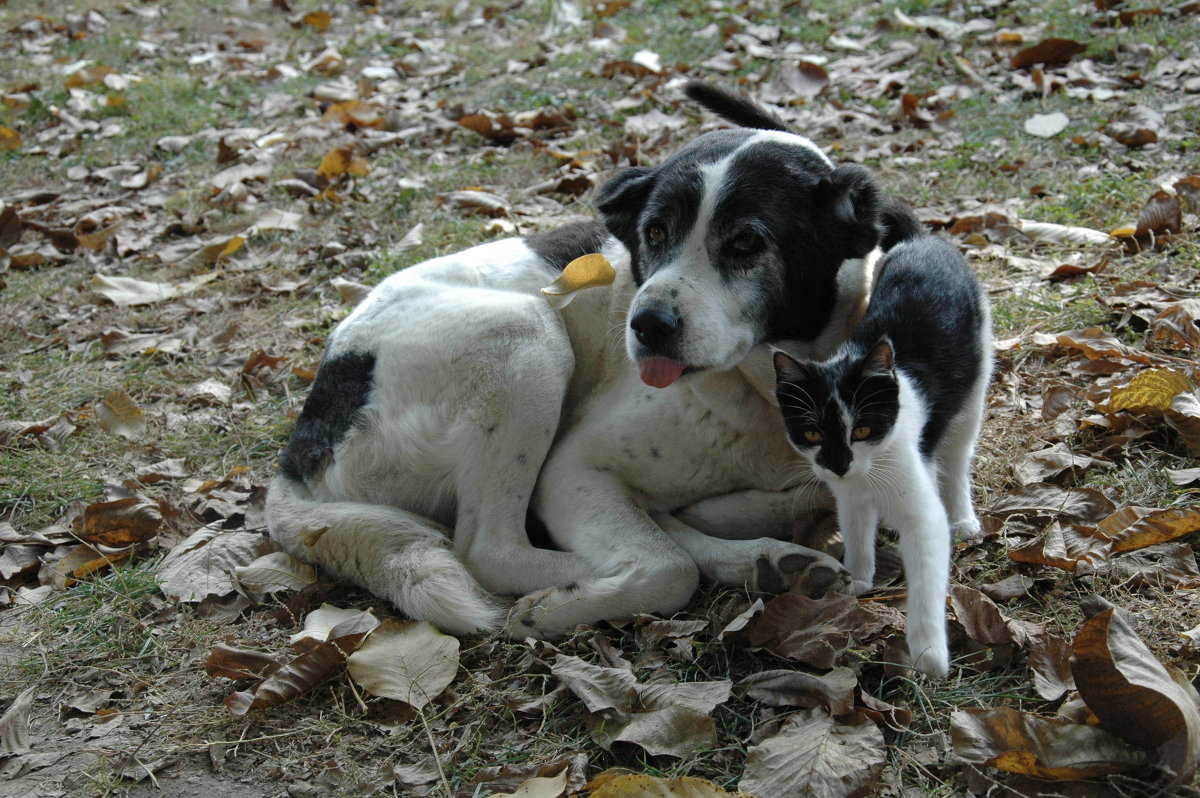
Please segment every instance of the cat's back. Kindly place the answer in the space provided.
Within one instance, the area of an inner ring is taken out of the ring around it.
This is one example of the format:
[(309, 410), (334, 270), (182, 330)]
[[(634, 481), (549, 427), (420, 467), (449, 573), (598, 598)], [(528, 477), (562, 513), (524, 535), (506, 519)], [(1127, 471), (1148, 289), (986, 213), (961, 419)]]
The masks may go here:
[(854, 337), (861, 346), (869, 348), (885, 334), (893, 341), (898, 367), (916, 361), (936, 362), (959, 353), (979, 356), (987, 322), (986, 299), (978, 279), (957, 249), (950, 243), (934, 235), (924, 235), (896, 245), (880, 265), (868, 310)]

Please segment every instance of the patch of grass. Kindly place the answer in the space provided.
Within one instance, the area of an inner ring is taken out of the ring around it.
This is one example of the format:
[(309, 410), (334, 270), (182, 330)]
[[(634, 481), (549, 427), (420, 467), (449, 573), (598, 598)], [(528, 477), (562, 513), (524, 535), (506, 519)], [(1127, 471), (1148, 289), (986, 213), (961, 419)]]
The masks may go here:
[(31, 530), (45, 526), (63, 515), (71, 504), (78, 501), (95, 501), (102, 495), (103, 484), (90, 473), (90, 464), (77, 458), (83, 453), (78, 445), (68, 443), (63, 449), (53, 452), (38, 448), (21, 449), (14, 447), (0, 447), (0, 515), (18, 527)]

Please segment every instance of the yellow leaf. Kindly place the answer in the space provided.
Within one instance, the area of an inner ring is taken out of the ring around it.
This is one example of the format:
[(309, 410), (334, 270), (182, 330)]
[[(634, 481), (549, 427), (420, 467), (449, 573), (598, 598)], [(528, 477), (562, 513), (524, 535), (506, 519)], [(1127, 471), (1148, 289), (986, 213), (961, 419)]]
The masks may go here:
[(0, 152), (7, 151), (14, 151), (21, 147), (22, 143), (21, 136), (13, 129), (6, 126), (0, 125)]
[(100, 82), (104, 79), (104, 77), (115, 72), (114, 68), (104, 65), (96, 65), (94, 66), (85, 68), (72, 73), (65, 82), (65, 88), (81, 88), (84, 86)]
[(612, 771), (605, 771), (590, 782), (584, 789), (593, 789), (589, 798), (749, 798), (745, 792), (730, 793), (709, 780), (692, 777), (661, 778), (643, 774), (618, 774)]
[(1148, 510), (1136, 507), (1125, 507), (1102, 520), (1098, 525), (1098, 533), (1112, 542), (1111, 550), (1116, 553), (1131, 551), (1160, 543), (1168, 542), (1200, 530), (1200, 508), (1186, 507), (1162, 510)]
[(329, 28), (331, 21), (331, 15), (325, 11), (315, 11), (305, 14), (302, 18), (302, 22), (319, 32), (323, 32)]
[(348, 174), (361, 176), (367, 174), (369, 170), (366, 160), (360, 156), (355, 155), (352, 147), (346, 146), (329, 151), (323, 158), (318, 168), (318, 174), (328, 180), (332, 180), (344, 174)]
[(552, 307), (561, 308), (570, 302), (575, 292), (585, 288), (609, 285), (614, 281), (616, 273), (612, 266), (602, 254), (594, 253), (573, 260), (564, 268), (560, 276), (549, 285), (540, 290)]
[(97, 419), (102, 428), (114, 435), (132, 438), (141, 433), (145, 426), (144, 412), (126, 392), (119, 390), (108, 391), (102, 401), (95, 409)]
[(1191, 390), (1192, 386), (1187, 377), (1180, 373), (1169, 369), (1150, 369), (1138, 373), (1126, 386), (1113, 389), (1106, 410), (1113, 413), (1124, 410), (1135, 412), (1149, 410), (1161, 411), (1170, 407), (1172, 400), (1176, 395)]

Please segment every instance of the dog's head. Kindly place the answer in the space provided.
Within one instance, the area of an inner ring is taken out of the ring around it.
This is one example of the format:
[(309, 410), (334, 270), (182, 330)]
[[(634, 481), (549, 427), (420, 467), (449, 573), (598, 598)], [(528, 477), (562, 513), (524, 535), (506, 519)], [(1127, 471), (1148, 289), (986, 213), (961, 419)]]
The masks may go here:
[(835, 166), (810, 140), (784, 131), (743, 129), (708, 132), (655, 168), (634, 167), (618, 173), (601, 188), (595, 203), (609, 230), (630, 250), (633, 275), (639, 287), (629, 309), (626, 345), (646, 384), (664, 388), (685, 372), (732, 369), (756, 344), (769, 340), (813, 340), (830, 322), (837, 298), (837, 274), (844, 261), (866, 257), (879, 244), (881, 195), (868, 171), (856, 165)]

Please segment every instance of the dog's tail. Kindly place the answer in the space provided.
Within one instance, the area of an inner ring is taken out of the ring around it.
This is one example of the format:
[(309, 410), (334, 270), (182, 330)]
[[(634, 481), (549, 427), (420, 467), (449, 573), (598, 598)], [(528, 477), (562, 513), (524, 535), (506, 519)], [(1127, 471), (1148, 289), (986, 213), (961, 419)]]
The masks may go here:
[(685, 92), (688, 97), (711, 112), (740, 127), (796, 133), (794, 129), (775, 115), (743, 96), (729, 92), (702, 81), (689, 81), (685, 87)]
[(314, 499), (305, 484), (282, 474), (275, 477), (267, 496), (267, 515), (271, 536), (292, 555), (319, 566), (337, 576), (347, 578), (390, 601), (408, 617), (429, 621), (447, 633), (460, 634), (498, 629), (505, 617), (504, 610), (491, 598), (448, 547), (448, 531), (429, 519), (389, 506), (352, 502), (322, 501)]

